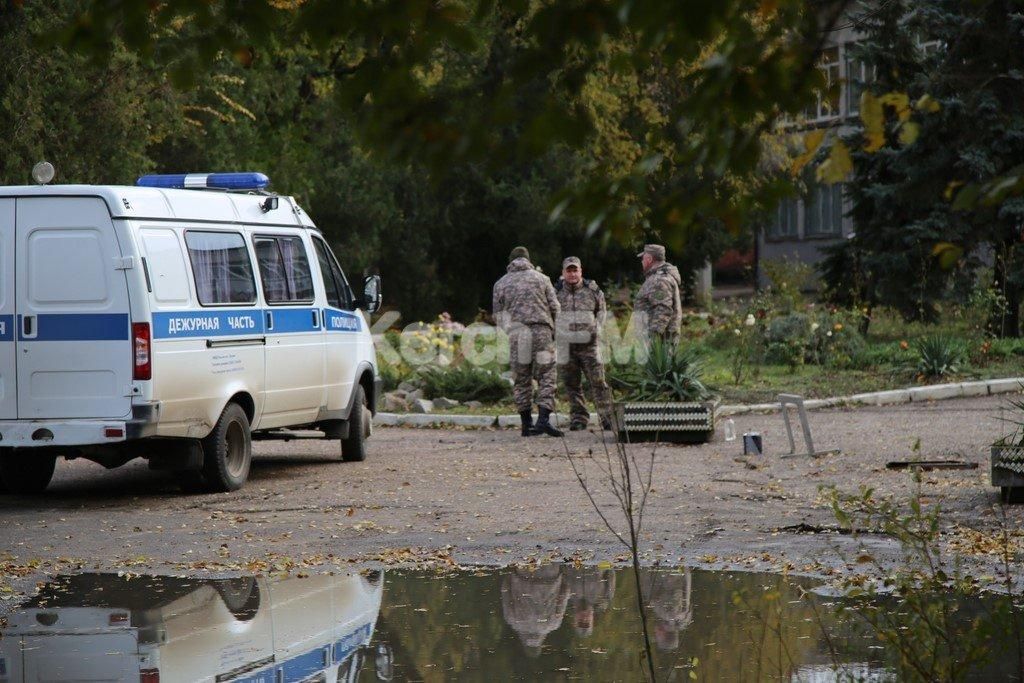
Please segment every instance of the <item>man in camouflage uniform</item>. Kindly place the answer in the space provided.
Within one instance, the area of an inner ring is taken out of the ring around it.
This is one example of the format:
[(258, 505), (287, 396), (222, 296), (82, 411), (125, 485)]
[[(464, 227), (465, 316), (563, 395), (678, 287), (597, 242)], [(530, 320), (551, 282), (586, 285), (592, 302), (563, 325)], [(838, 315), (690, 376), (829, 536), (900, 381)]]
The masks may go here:
[(665, 249), (663, 245), (648, 244), (638, 256), (641, 257), (645, 280), (636, 297), (634, 304), (634, 313), (649, 345), (654, 339), (659, 339), (674, 349), (678, 345), (681, 320), (681, 305), (680, 292), (681, 278), (678, 270), (675, 266), (665, 262)]
[(587, 428), (589, 416), (582, 387), (582, 376), (586, 377), (593, 394), (604, 428), (610, 428), (611, 392), (605, 380), (605, 374), (598, 347), (599, 333), (607, 314), (604, 294), (595, 282), (583, 278), (582, 266), (579, 257), (569, 256), (563, 262), (562, 277), (555, 287), (561, 311), (556, 321), (556, 344), (560, 373), (570, 400), (570, 430), (576, 431)]
[[(519, 246), (512, 250), (506, 274), (496, 282), (493, 291), (493, 310), (497, 325), (509, 335), (510, 347), (510, 360), (514, 381), (514, 399), (522, 421), (522, 436), (545, 434), (552, 436), (563, 436), (550, 422), (550, 416), (553, 411), (556, 385), (556, 370), (554, 336), (554, 323), (559, 311), (559, 304), (552, 283), (530, 263), (527, 248)], [(533, 379), (537, 381), (538, 420), (535, 426), (532, 419)]]

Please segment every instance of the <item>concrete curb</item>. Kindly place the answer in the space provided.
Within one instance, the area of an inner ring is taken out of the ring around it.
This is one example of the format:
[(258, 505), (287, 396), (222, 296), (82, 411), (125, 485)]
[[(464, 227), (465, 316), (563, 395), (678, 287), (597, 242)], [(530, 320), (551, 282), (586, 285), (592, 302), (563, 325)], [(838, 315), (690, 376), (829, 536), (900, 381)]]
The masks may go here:
[[(806, 409), (811, 410), (837, 407), (880, 406), (1021, 392), (1024, 387), (1024, 377), (913, 387), (904, 389), (865, 393), (821, 399), (808, 399), (804, 403)], [(478, 415), (412, 414), (379, 413), (374, 418), (375, 426), (399, 426), (436, 427), (459, 426), (469, 428), (517, 428), (521, 424), (519, 415), (484, 416)], [(724, 417), (752, 413), (765, 413), (778, 412), (782, 407), (777, 403), (722, 405), (716, 411), (716, 416)], [(554, 423), (559, 427), (568, 426), (569, 415), (558, 413), (553, 416)], [(597, 417), (592, 415), (590, 421), (592, 425), (597, 425)]]

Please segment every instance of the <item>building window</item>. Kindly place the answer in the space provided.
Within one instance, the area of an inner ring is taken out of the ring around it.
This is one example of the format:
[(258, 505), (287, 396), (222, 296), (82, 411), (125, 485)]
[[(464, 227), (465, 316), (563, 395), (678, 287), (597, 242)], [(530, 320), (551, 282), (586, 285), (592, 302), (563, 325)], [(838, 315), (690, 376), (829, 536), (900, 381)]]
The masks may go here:
[(853, 116), (859, 114), (859, 108), (861, 96), (869, 84), (874, 82), (876, 78), (876, 69), (863, 61), (852, 57), (847, 49), (846, 56), (846, 76), (845, 80), (846, 108), (847, 115)]
[(774, 238), (793, 238), (797, 236), (798, 219), (797, 210), (797, 200), (793, 199), (783, 199), (779, 204), (775, 212), (774, 219), (769, 227), (768, 236)]
[(842, 236), (843, 202), (843, 185), (838, 183), (831, 185), (819, 185), (813, 188), (807, 198), (805, 209), (805, 236)]
[(818, 65), (824, 77), (825, 85), (825, 92), (816, 92), (816, 103), (806, 111), (806, 118), (811, 121), (820, 121), (834, 118), (840, 115), (840, 94), (838, 88), (840, 80), (840, 67), (839, 46), (824, 49)]

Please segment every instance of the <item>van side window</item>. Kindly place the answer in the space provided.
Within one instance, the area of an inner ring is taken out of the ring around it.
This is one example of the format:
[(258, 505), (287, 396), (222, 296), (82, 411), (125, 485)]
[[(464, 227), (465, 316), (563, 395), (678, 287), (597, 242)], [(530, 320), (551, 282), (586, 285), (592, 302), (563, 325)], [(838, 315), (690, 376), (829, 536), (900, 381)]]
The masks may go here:
[(193, 270), (199, 302), (203, 305), (234, 304), (251, 304), (256, 302), (255, 285), (250, 256), (243, 237), (240, 233), (193, 231), (186, 231), (185, 238)]
[(302, 240), (297, 236), (281, 236), (271, 237), (257, 236), (254, 241), (258, 265), (260, 272), (266, 301), (271, 304), (311, 302), (314, 296), (310, 267)]
[(314, 242), (327, 296), (328, 304), (338, 309), (352, 310), (352, 296), (345, 277), (326, 244), (318, 238), (314, 238)]

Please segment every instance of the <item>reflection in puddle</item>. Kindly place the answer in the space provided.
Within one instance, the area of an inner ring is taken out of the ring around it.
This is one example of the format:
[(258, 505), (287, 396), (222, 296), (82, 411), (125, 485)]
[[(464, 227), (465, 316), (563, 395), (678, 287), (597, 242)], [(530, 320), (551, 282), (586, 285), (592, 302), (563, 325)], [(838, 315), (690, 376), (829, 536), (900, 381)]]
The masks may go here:
[[(517, 569), (438, 576), (420, 571), (272, 579), (263, 576), (215, 580), (87, 574), (58, 578), (0, 623), (0, 683), (56, 681), (128, 681), (138, 683), (258, 681), (262, 683), (360, 681), (483, 681), (526, 680), (639, 681), (646, 672), (632, 572), (548, 565), (532, 571)], [(747, 573), (643, 570), (640, 582), (652, 634), (658, 681), (776, 681), (816, 683), (841, 680), (894, 681), (884, 648), (855, 624), (838, 622), (831, 599), (806, 596), (811, 582)], [(1007, 680), (997, 661), (968, 680)]]
[(8, 618), (0, 640), (0, 681), (15, 683), (66, 681), (157, 683), (207, 681), (238, 681), (269, 683), (284, 681), (356, 681), (368, 656), (387, 678), (388, 654), (368, 651), (381, 603), (383, 580), (379, 571), (368, 575), (322, 576), (277, 580), (255, 577), (215, 580), (198, 580), (168, 577), (141, 577), (128, 579), (108, 574), (88, 574), (65, 577), (47, 585), (17, 613)]

